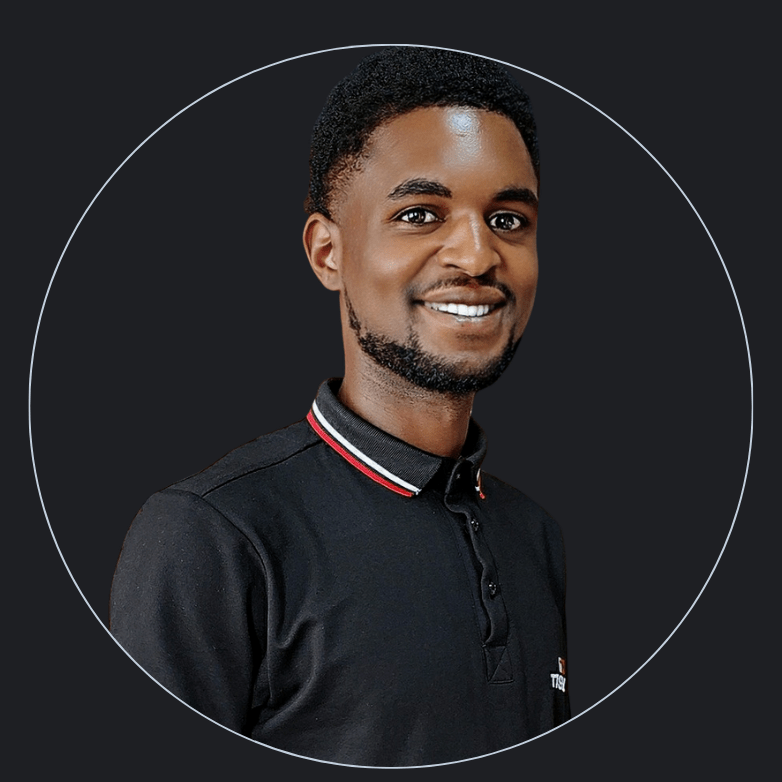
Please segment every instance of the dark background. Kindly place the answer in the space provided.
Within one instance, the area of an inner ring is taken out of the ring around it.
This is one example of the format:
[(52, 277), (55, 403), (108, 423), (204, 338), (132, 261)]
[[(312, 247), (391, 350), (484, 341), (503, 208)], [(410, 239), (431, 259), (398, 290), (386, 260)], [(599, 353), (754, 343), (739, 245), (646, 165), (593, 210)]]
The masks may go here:
[[(570, 674), (574, 712), (583, 711), (623, 681), (659, 647), (691, 605), (717, 559), (739, 500), (749, 437), (749, 374), (741, 325), (727, 278), (697, 218), (667, 177), (635, 143), (591, 108), (534, 76), (514, 72), (532, 95), (539, 120), (543, 161), (540, 293), (520, 354), (503, 380), (480, 396), (475, 415), (491, 436), (487, 469), (523, 489), (560, 520), (568, 546)], [(100, 619), (104, 621), (111, 574), (128, 522), (149, 493), (209, 463), (240, 442), (303, 417), (321, 379), (341, 371), (336, 304), (309, 273), (300, 245), (308, 131), (330, 86), (365, 52), (351, 51), (306, 58), (246, 78), (201, 102), (164, 129), (127, 163), (92, 207), (64, 257), (41, 322), (32, 396), (36, 462), (47, 511), (65, 559)], [(19, 101), (11, 128), (22, 175), (13, 192), (24, 284), (10, 292), (23, 370), (46, 286), (72, 229), (106, 178), (146, 136), (189, 102), (254, 68), (327, 45), (306, 35), (277, 36), (272, 19), (153, 17), (145, 23), (58, 12), (28, 25), (12, 97)], [(668, 168), (698, 209), (726, 259), (746, 317), (754, 356), (770, 325), (761, 297), (771, 284), (762, 224), (773, 215), (764, 194), (764, 126), (772, 117), (763, 82), (763, 52), (732, 28), (730, 63), (724, 58), (728, 30), (692, 25), (655, 32), (654, 23), (608, 42), (586, 37), (574, 18), (571, 32), (475, 33), (385, 36), (487, 54), (542, 74), (594, 103), (635, 135)], [(13, 521), (27, 533), (10, 558), (10, 595), (22, 595), (14, 683), (25, 695), (16, 709), (30, 769), (75, 767), (92, 779), (160, 769), (203, 779), (219, 770), (363, 773), (285, 757), (218, 729), (171, 698), (127, 660), (92, 616), (68, 578), (45, 526), (29, 467), (12, 489), (26, 508)], [(711, 768), (747, 768), (766, 731), (770, 637), (760, 602), (772, 583), (762, 558), (772, 515), (758, 494), (758, 438), (747, 495), (726, 553), (703, 597), (668, 645), (621, 692), (551, 736), (474, 765), (482, 771), (518, 769), (571, 775), (588, 766), (613, 778), (655, 776), (677, 761), (697, 774)], [(328, 46), (349, 45), (378, 37), (329, 35)]]

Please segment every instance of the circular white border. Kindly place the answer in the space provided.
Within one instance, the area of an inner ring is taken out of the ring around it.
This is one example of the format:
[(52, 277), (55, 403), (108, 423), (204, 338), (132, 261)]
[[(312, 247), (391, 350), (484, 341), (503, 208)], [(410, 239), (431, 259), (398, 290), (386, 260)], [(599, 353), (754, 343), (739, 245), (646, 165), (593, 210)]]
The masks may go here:
[[(754, 422), (754, 390), (751, 357), (744, 318), (732, 280), (718, 247), (697, 210), (674, 178), (648, 149), (625, 128), (590, 102), (555, 82), (529, 70), (501, 60), (456, 49), (415, 44), (362, 44), (319, 50), (283, 59), (250, 71), (215, 88), (181, 109), (143, 140), (119, 165), (94, 196), (77, 223), (67, 241), (55, 268), (46, 291), (36, 327), (30, 364), (28, 387), (28, 427), (31, 456), (39, 498), (51, 534), (64, 565), (79, 593), (98, 622), (117, 645), (149, 678), (190, 709), (222, 728), (252, 742), (282, 753), (317, 762), (355, 768), (392, 769), (430, 768), (475, 760), (512, 749), (540, 738), (572, 722), (590, 711), (616, 692), (645, 667), (668, 642), (693, 609), (712, 577), (722, 557), (735, 524), (744, 494), (751, 456)], [(109, 183), (134, 154), (166, 126), (190, 108), (221, 89), (256, 73), (290, 61), (329, 52), (385, 46), (413, 46), (423, 48), (441, 49), (480, 57), (526, 73), (561, 89), (601, 114), (640, 146), (665, 173), (687, 202), (697, 217), (716, 251), (729, 282), (739, 314), (746, 346), (750, 381), (750, 431), (747, 461), (740, 495), (730, 528), (713, 568), (692, 604), (665, 640), (640, 667), (606, 695), (586, 709), (560, 725), (518, 744), (472, 758), (421, 766), (359, 766), (312, 758), (272, 747), (240, 734), (202, 714), (168, 690), (148, 673), (123, 649), (97, 615), (83, 594), (66, 563), (56, 539), (46, 510), (36, 469), (32, 433), (31, 406), (32, 379), (35, 350), (43, 314), (54, 279), (73, 237), (92, 206)]]

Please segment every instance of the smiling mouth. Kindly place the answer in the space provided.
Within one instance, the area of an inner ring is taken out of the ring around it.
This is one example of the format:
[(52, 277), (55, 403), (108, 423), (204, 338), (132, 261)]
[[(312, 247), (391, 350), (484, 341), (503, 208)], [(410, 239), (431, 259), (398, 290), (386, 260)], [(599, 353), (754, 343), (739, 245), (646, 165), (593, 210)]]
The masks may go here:
[(499, 308), (502, 304), (473, 304), (469, 305), (460, 303), (450, 302), (424, 302), (425, 307), (435, 311), (453, 315), (459, 320), (467, 319), (474, 320), (479, 320)]

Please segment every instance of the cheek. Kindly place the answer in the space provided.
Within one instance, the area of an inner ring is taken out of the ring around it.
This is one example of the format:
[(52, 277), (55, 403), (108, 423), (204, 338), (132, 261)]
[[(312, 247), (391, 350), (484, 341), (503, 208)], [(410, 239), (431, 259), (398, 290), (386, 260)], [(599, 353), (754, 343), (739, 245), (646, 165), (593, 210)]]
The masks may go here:
[(524, 287), (525, 293), (531, 305), (535, 297), (537, 288), (538, 278), (537, 265), (534, 270), (529, 273), (525, 282)]
[(368, 240), (364, 242), (352, 241), (343, 261), (343, 283), (360, 322), (369, 331), (385, 335), (396, 340), (403, 340), (409, 330), (409, 312), (406, 276), (400, 273), (395, 256), (384, 243)]
[(514, 290), (517, 300), (517, 306), (520, 318), (525, 324), (531, 312), (534, 302), (536, 294), (538, 278), (538, 271), (537, 258), (533, 257), (521, 266), (517, 275), (514, 281)]
[(513, 269), (513, 284), (517, 291), (517, 295), (525, 296), (534, 295), (537, 286), (538, 278), (538, 262), (536, 250), (532, 249), (521, 254), (511, 268)]
[(420, 266), (411, 255), (410, 248), (387, 237), (355, 234), (345, 246), (343, 256), (343, 278), (352, 298), (360, 297), (372, 303), (380, 297), (388, 307), (406, 303), (409, 289), (416, 278), (416, 274)]

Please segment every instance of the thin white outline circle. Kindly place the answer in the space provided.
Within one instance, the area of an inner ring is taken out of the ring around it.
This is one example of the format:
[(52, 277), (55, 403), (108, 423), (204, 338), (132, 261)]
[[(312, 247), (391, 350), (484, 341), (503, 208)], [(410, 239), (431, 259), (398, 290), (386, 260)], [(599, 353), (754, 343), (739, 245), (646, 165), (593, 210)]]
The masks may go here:
[[(46, 291), (35, 330), (28, 383), (28, 428), (32, 463), (40, 502), (55, 545), (67, 571), (82, 598), (99, 623), (122, 651), (156, 684), (193, 711), (222, 728), (254, 743), (288, 755), (316, 762), (355, 768), (394, 769), (430, 768), (475, 760), (512, 749), (540, 738), (574, 721), (593, 709), (621, 688), (645, 667), (667, 643), (685, 620), (700, 598), (719, 564), (735, 525), (746, 485), (751, 455), (754, 426), (754, 389), (751, 356), (743, 313), (730, 275), (718, 247), (697, 210), (674, 178), (653, 154), (625, 128), (587, 100), (547, 78), (526, 69), (501, 60), (456, 49), (416, 44), (362, 44), (319, 50), (283, 59), (256, 69), (229, 81), (206, 93), (177, 112), (142, 141), (120, 164), (97, 192), (80, 218), (68, 239), (58, 261)], [(149, 674), (122, 648), (97, 615), (83, 594), (65, 561), (53, 531), (43, 499), (35, 462), (32, 432), (31, 409), (32, 374), (37, 341), (44, 309), (55, 277), (73, 237), (92, 206), (109, 183), (134, 154), (167, 125), (190, 108), (216, 92), (255, 73), (295, 60), (324, 53), (369, 47), (406, 46), (447, 50), (483, 58), (526, 73), (565, 91), (602, 115), (639, 145), (665, 173), (687, 202), (697, 217), (716, 251), (729, 282), (739, 314), (747, 351), (750, 386), (750, 431), (747, 461), (740, 495), (730, 528), (713, 568), (692, 604), (668, 636), (649, 658), (633, 673), (602, 698), (563, 724), (518, 744), (471, 758), (421, 766), (361, 766), (311, 758), (276, 748), (242, 735), (202, 714), (169, 691)]]

